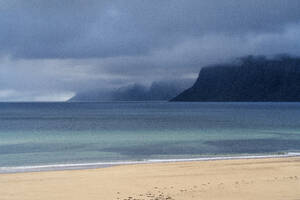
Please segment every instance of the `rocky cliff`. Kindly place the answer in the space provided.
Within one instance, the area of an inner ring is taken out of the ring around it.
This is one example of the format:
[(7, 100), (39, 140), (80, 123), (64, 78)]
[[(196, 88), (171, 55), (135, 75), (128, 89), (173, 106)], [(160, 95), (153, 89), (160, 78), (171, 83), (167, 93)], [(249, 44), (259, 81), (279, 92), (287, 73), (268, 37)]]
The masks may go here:
[(172, 101), (251, 101), (259, 101), (263, 102), (268, 101), (300, 101), (300, 58), (293, 58), (286, 56), (278, 58), (268, 59), (261, 57), (254, 57), (250, 56), (245, 58), (240, 59), (238, 63), (234, 64), (218, 65), (202, 68), (196, 81), (192, 87), (186, 90), (171, 100)]

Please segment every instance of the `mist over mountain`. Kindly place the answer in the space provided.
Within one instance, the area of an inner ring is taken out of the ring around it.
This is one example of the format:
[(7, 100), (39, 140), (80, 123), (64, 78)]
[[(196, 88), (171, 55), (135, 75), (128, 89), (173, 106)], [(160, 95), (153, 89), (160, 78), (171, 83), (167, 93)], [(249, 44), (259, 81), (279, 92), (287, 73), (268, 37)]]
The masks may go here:
[(148, 87), (144, 85), (135, 83), (127, 86), (111, 90), (94, 90), (82, 92), (77, 94), (68, 101), (153, 101), (168, 100), (176, 96), (181, 92), (193, 84), (194, 80), (190, 79), (181, 80), (155, 81)]
[[(191, 78), (196, 79), (201, 67), (226, 62), (235, 58), (250, 55), (261, 55), (272, 56), (283, 52), (300, 57), (300, 0), (211, 0), (207, 1), (195, 0), (169, 0), (165, 1), (157, 0), (132, 0), (128, 1), (116, 0), (53, 0), (49, 1), (41, 0), (0, 0), (0, 101), (65, 101), (77, 94), (76, 98), (85, 99), (105, 99), (110, 96), (113, 89), (117, 90), (121, 87), (132, 86), (136, 83), (145, 86), (148, 90), (152, 82), (162, 80), (179, 80)], [(149, 95), (143, 94), (135, 99), (156, 99), (154, 94)]]
[(300, 58), (294, 58), (286, 55), (283, 55), (268, 59), (262, 56), (250, 56), (239, 59), (233, 64), (221, 64), (202, 68), (200, 72), (197, 80), (192, 87), (186, 90), (171, 100), (172, 101), (263, 101), (300, 101)]

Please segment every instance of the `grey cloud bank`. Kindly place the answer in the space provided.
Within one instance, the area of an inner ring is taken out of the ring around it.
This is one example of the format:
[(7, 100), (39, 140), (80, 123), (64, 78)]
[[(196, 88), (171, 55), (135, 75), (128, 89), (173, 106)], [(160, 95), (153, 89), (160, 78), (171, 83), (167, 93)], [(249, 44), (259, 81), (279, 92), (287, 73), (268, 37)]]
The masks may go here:
[(296, 0), (283, 1), (279, 0), (218, 0), (204, 1), (194, 0), (160, 1), (132, 0), (128, 1), (60, 0), (46, 1), (30, 0), (26, 1), (16, 0), (0, 0), (0, 100), (4, 101), (15, 100), (65, 100), (77, 92), (95, 88), (107, 90), (135, 83), (150, 85), (152, 81), (195, 78), (202, 66), (227, 61), (236, 57), (252, 54), (256, 55), (260, 54), (269, 55), (284, 53), (300, 56), (300, 1)]

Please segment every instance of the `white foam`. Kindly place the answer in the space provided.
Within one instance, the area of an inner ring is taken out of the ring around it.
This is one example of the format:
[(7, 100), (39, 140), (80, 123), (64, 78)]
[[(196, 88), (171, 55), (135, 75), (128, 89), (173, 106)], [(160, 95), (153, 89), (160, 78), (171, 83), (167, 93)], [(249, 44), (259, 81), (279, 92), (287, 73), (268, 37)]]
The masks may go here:
[(300, 156), (300, 152), (290, 152), (285, 154), (267, 155), (254, 155), (232, 156), (227, 156), (205, 157), (196, 158), (178, 159), (152, 159), (140, 161), (125, 161), (103, 162), (85, 163), (53, 164), (47, 165), (25, 166), (18, 166), (4, 167), (0, 167), (0, 173), (8, 173), (29, 172), (48, 171), (63, 170), (82, 169), (101, 168), (119, 165), (146, 164), (149, 163), (157, 163), (180, 162), (203, 161), (225, 160), (244, 159), (252, 159), (271, 158), (294, 157)]

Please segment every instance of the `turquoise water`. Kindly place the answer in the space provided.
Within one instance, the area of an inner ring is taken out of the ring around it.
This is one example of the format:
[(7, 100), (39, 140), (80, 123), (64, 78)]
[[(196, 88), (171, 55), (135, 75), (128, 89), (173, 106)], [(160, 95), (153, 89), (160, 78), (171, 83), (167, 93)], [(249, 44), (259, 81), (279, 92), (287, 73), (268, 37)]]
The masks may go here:
[(224, 155), (265, 154), (300, 151), (300, 103), (197, 103), (153, 102), (106, 102), (104, 103), (0, 103), (0, 167), (13, 166), (29, 166), (55, 164), (104, 162), (133, 161), (153, 159), (172, 159), (193, 158)]

